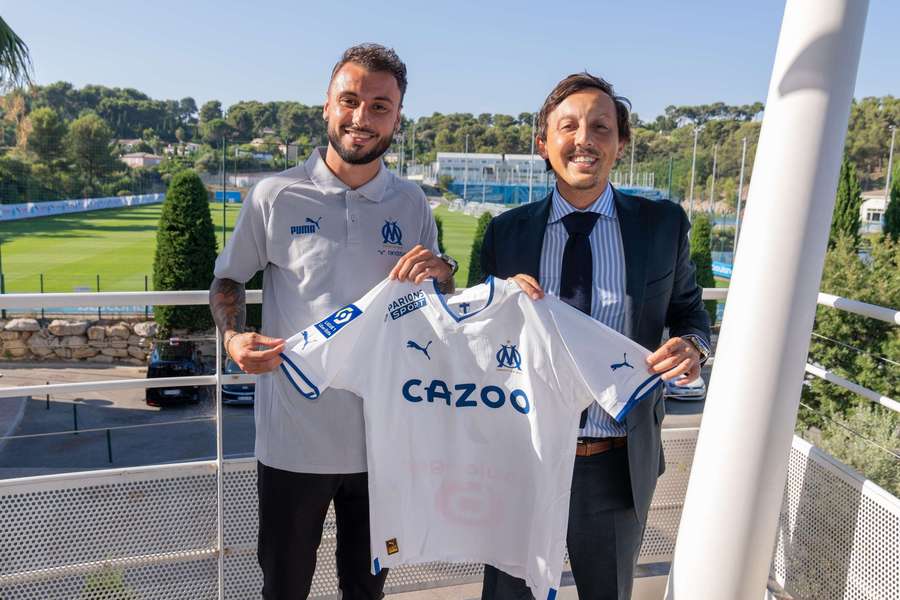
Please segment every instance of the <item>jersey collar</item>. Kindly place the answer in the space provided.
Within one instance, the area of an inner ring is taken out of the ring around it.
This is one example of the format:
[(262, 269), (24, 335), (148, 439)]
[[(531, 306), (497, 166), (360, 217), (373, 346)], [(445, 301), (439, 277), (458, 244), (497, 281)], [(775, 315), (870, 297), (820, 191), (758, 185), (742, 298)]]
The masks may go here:
[[(432, 285), (434, 293), (441, 305), (441, 309), (435, 308), (440, 312), (446, 314), (458, 323), (475, 316), (483, 312), (495, 302), (495, 295), (495, 280), (493, 276), (489, 275), (483, 284), (475, 287), (480, 293), (476, 296), (481, 299), (486, 293), (487, 297), (485, 304), (480, 308), (472, 312), (461, 315), (450, 307), (444, 294), (438, 288), (437, 280), (432, 279)], [(507, 282), (500, 280), (504, 284)], [(501, 286), (501, 290), (506, 288)]]

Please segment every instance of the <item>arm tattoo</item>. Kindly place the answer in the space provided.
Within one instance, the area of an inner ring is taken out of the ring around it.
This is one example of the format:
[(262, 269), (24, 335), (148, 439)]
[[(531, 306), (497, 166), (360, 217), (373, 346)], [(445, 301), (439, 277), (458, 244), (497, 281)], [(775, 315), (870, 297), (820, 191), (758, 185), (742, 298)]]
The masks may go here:
[(222, 333), (229, 331), (244, 332), (246, 322), (246, 296), (244, 284), (228, 279), (215, 278), (210, 286), (209, 301), (210, 307), (215, 324)]

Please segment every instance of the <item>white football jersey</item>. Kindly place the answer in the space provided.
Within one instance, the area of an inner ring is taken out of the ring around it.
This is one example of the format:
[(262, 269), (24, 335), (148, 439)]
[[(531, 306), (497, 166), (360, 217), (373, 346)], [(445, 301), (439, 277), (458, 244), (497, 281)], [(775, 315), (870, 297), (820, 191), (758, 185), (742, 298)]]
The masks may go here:
[(431, 279), (419, 285), (385, 280), (360, 299), (288, 339), (281, 369), (298, 391), (297, 402), (315, 402), (326, 387), (345, 388), (363, 397), (369, 476), (372, 570), (428, 561), (484, 562), (525, 580), (537, 599), (555, 597), (563, 565), (571, 482), (580, 412), (595, 401), (619, 421), (659, 380), (645, 366), (646, 349), (552, 296), (534, 302), (512, 281), (489, 278), (487, 282), (448, 298), (441, 294)]

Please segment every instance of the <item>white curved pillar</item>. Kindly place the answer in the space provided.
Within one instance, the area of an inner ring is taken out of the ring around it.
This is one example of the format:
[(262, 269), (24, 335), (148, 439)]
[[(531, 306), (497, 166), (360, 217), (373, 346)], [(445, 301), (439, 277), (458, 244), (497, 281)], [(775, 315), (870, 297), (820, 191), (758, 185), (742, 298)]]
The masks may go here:
[(667, 591), (667, 599), (758, 600), (763, 596), (775, 541), (787, 467), (835, 197), (835, 193), (869, 0), (787, 0), (733, 275)]

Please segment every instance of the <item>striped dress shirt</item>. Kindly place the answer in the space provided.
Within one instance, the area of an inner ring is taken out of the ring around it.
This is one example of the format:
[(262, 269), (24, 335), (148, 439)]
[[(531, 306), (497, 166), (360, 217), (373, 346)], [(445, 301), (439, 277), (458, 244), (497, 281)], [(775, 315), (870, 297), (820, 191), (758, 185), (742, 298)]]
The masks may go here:
[[(622, 334), (625, 323), (625, 268), (624, 253), (611, 184), (607, 184), (603, 194), (583, 212), (594, 212), (600, 215), (589, 237), (593, 266), (592, 278), (591, 317)], [(540, 267), (540, 284), (545, 292), (558, 297), (561, 283), (563, 252), (569, 236), (561, 219), (576, 210), (554, 188), (551, 208), (542, 248)], [(586, 426), (579, 431), (579, 437), (617, 437), (626, 435), (625, 425), (617, 423), (594, 402), (589, 406)]]

